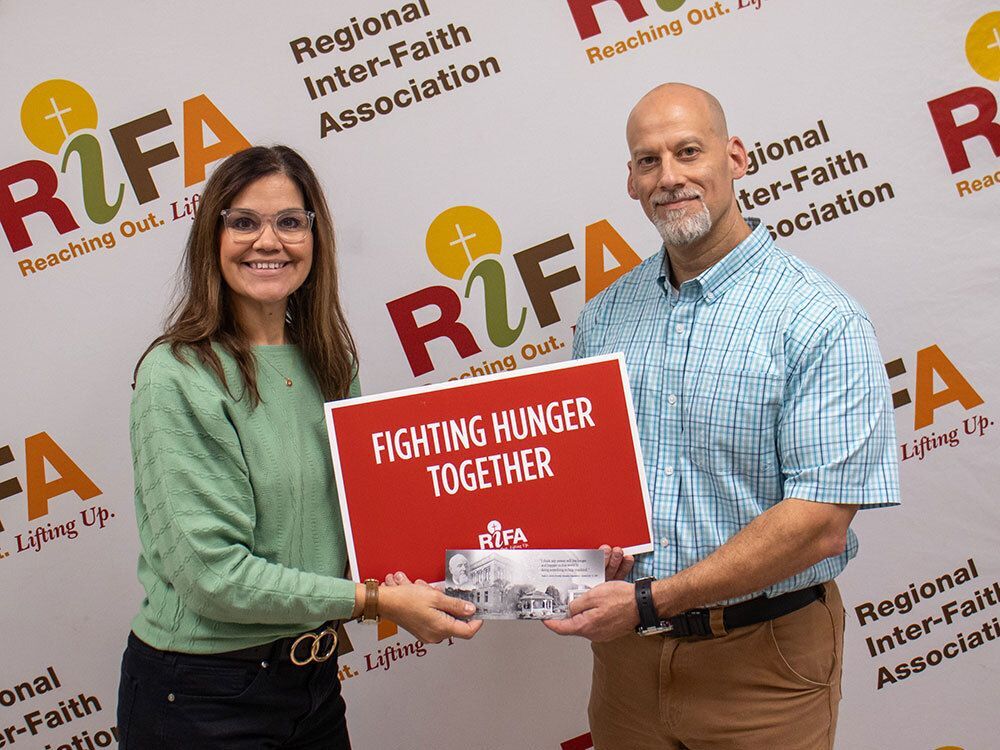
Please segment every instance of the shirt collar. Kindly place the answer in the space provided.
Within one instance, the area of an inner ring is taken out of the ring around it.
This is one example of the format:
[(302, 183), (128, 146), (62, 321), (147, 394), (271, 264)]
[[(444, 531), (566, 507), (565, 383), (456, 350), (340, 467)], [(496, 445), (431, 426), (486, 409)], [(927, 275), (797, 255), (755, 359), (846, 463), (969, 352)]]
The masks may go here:
[(661, 287), (672, 296), (701, 296), (706, 303), (711, 303), (720, 296), (744, 274), (760, 265), (774, 246), (773, 240), (766, 226), (756, 218), (746, 218), (752, 233), (716, 263), (708, 268), (696, 277), (682, 284), (679, 291), (669, 283), (669, 257), (664, 247), (661, 252), (663, 257), (658, 282)]

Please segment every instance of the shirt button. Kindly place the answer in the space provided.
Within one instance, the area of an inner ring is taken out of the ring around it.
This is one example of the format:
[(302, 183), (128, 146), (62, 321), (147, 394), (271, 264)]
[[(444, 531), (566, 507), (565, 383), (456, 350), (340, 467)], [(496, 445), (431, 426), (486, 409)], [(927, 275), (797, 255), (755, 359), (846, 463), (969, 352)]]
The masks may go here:
[(670, 546), (669, 545), (669, 540), (665, 537), (660, 540), (660, 544), (664, 547)]
[(679, 334), (683, 334), (685, 330), (685, 326), (681, 323), (677, 323), (675, 331)]
[(676, 404), (677, 400), (677, 396), (673, 394), (669, 394), (667, 398), (668, 404), (672, 405)]
[(667, 466), (664, 470), (665, 475), (670, 476), (672, 476), (674, 472), (674, 468), (671, 466)]

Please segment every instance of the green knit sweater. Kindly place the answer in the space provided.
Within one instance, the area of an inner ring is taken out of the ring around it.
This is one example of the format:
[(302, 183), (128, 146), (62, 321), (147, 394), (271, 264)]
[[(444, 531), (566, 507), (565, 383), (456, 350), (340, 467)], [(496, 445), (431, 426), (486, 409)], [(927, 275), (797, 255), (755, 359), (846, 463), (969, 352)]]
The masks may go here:
[[(188, 352), (188, 365), (178, 361), (164, 344), (149, 353), (139, 369), (130, 418), (137, 521), (142, 548), (137, 572), (147, 594), (131, 627), (141, 640), (159, 649), (191, 653), (218, 653), (261, 644), (315, 627), (326, 620), (348, 618), (354, 606), (355, 584), (345, 579), (346, 550), (340, 509), (332, 469), (321, 393), (295, 345), (255, 347), (260, 405), (251, 410), (248, 396), (235, 401), (213, 373)], [(244, 388), (234, 360), (217, 347), (229, 383), (238, 397)], [(359, 393), (356, 381), (350, 395)]]

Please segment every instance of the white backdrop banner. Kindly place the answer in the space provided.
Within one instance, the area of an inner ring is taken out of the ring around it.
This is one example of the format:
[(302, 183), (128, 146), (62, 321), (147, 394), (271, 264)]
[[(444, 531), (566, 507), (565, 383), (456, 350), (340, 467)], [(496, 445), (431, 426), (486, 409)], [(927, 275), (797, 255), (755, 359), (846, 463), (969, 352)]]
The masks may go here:
[[(1000, 663), (1000, 529), (997, 401), (1000, 396), (1000, 245), (997, 238), (1000, 185), (1000, 7), (983, 1), (873, 3), (866, 0), (547, 0), (484, 4), (445, 0), (272, 4), (193, 3), (140, 4), (113, 0), (101, 4), (5, 2), (0, 7), (0, 312), (4, 321), (0, 423), (0, 748), (96, 749), (113, 745), (119, 657), (140, 598), (127, 421), (132, 367), (161, 325), (205, 176), (219, 160), (248, 144), (291, 144), (316, 167), (328, 191), (337, 227), (346, 307), (360, 347), (363, 389), (367, 394), (567, 359), (574, 324), (583, 302), (659, 247), (658, 235), (625, 192), (624, 118), (643, 92), (668, 79), (690, 82), (716, 93), (752, 156), (751, 172), (736, 185), (742, 211), (765, 221), (780, 245), (826, 272), (862, 302), (875, 322), (895, 401), (904, 506), (858, 516), (861, 552), (839, 580), (849, 612), (839, 749), (978, 750), (995, 747), (995, 675)], [(535, 623), (489, 623), (474, 641), (426, 646), (385, 622), (377, 630), (351, 624), (340, 673), (358, 748), (590, 748), (586, 715), (591, 660), (586, 642), (559, 639)]]

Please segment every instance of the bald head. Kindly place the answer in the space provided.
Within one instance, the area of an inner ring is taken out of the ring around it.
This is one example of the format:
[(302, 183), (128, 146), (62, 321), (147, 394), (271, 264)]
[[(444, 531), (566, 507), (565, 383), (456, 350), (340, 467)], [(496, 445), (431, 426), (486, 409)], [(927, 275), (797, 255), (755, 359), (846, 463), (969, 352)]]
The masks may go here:
[(667, 83), (656, 87), (643, 96), (633, 108), (629, 115), (626, 127), (626, 138), (631, 150), (638, 130), (652, 117), (657, 115), (702, 126), (710, 134), (724, 141), (729, 138), (726, 120), (722, 106), (715, 96), (702, 89), (684, 83)]
[(626, 135), (630, 154), (627, 185), (629, 196), (641, 202), (644, 211), (660, 232), (667, 247), (719, 247), (720, 238), (738, 241), (746, 225), (741, 219), (732, 181), (743, 177), (747, 167), (747, 153), (739, 138), (729, 136), (724, 112), (718, 100), (703, 89), (680, 83), (668, 83), (655, 88), (640, 99), (628, 117)]

